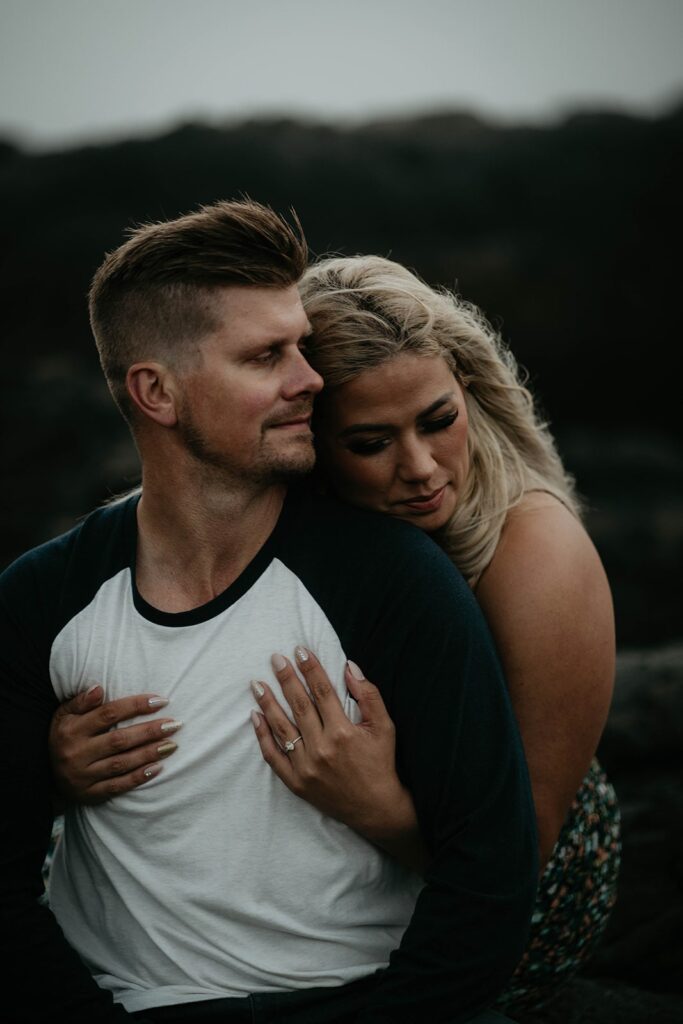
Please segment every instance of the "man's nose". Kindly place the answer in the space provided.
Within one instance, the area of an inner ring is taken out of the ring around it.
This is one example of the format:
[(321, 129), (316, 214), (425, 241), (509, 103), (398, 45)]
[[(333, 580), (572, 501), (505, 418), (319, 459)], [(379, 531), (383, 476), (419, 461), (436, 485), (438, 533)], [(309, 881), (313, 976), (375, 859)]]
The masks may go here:
[(316, 394), (322, 390), (324, 382), (322, 377), (314, 370), (301, 351), (297, 350), (294, 356), (294, 361), (285, 387), (285, 397), (291, 398), (303, 393)]

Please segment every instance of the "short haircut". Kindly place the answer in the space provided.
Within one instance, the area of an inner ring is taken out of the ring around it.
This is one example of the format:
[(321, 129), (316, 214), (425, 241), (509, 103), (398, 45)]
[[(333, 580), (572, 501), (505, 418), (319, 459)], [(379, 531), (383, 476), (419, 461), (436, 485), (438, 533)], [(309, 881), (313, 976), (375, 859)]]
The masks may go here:
[(307, 265), (308, 254), (304, 235), (296, 213), (292, 210), (293, 226), (269, 207), (246, 199), (216, 202), (173, 220), (146, 224), (130, 230), (127, 242), (108, 254), (94, 276), (89, 293), (90, 320), (103, 370), (111, 392), (125, 419), (131, 420), (132, 405), (125, 384), (128, 368), (136, 362), (154, 357), (182, 367), (196, 360), (200, 341), (220, 326), (213, 293), (229, 285), (287, 287), (298, 283)]

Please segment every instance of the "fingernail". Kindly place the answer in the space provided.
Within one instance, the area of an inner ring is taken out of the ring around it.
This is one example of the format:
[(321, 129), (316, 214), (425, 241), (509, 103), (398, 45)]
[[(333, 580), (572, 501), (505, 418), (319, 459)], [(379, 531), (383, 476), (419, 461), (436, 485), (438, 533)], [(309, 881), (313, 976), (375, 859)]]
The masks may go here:
[(159, 731), (166, 732), (174, 732), (178, 730), (183, 726), (183, 722), (180, 720), (174, 720), (162, 724)]
[(295, 655), (297, 662), (304, 663), (308, 661), (310, 656), (309, 651), (303, 646), (300, 645), (295, 648)]
[(252, 690), (257, 699), (259, 699), (263, 697), (265, 693), (265, 690), (263, 686), (260, 682), (251, 680), (251, 686)]
[(97, 690), (100, 689), (100, 684), (96, 684), (92, 686), (86, 691), (86, 696), (88, 696), (93, 693)]
[(258, 730), (260, 726), (261, 721), (261, 717), (256, 711), (252, 710), (251, 713), (251, 717), (252, 723), (255, 729)]
[(280, 671), (286, 668), (287, 663), (285, 658), (280, 654), (273, 654), (271, 658), (271, 663), (273, 667), (276, 672)]
[(161, 707), (165, 706), (170, 702), (167, 698), (155, 696), (148, 699), (147, 703), (151, 707)]
[(162, 770), (162, 765), (155, 763), (145, 768), (143, 773), (146, 779), (152, 778), (159, 774)]
[(177, 749), (177, 744), (171, 741), (167, 741), (169, 742), (164, 743), (157, 747), (157, 753), (162, 756), (168, 755)]
[(362, 671), (356, 663), (350, 660), (347, 662), (350, 673), (353, 677), (358, 680), (362, 680), (365, 678)]

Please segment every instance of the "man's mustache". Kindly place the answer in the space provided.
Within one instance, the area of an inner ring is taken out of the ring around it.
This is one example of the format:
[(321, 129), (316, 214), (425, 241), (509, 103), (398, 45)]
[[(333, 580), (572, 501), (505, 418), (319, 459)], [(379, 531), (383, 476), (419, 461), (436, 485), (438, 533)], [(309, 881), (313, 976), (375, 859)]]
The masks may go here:
[(299, 406), (282, 411), (279, 415), (276, 414), (264, 421), (263, 426), (263, 430), (273, 427), (292, 422), (292, 421), (312, 416), (313, 406), (311, 402), (308, 402)]

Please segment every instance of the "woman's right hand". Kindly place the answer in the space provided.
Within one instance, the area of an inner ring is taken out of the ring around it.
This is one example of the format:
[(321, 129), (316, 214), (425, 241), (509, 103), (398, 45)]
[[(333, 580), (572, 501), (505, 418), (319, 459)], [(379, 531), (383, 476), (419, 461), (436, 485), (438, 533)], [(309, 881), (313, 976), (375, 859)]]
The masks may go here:
[(162, 770), (161, 760), (171, 755), (177, 748), (171, 737), (183, 724), (168, 717), (123, 728), (115, 728), (121, 723), (142, 715), (152, 714), (169, 704), (166, 699), (155, 694), (138, 695), (102, 703), (104, 692), (101, 686), (96, 686), (60, 705), (53, 716), (49, 734), (49, 753), (58, 794), (68, 802), (95, 805), (127, 792), (147, 782)]

